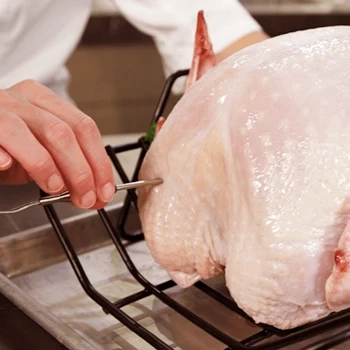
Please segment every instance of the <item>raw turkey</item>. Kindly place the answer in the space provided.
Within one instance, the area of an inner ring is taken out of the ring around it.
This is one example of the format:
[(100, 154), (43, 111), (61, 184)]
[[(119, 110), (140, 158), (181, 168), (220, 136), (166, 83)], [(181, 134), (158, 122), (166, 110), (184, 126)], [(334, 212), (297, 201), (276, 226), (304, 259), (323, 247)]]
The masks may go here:
[(215, 65), (203, 18), (199, 17), (195, 55), (189, 80), (188, 90), (175, 107), (159, 131), (146, 156), (140, 174), (141, 179), (163, 178), (164, 184), (139, 191), (139, 205), (141, 220), (147, 243), (156, 262), (165, 268), (173, 280), (182, 287), (188, 287), (200, 279), (208, 279), (218, 274), (224, 274), (230, 294), (240, 307), (255, 320), (284, 329), (299, 326), (350, 306), (350, 152), (350, 27), (330, 27), (298, 32), (273, 38), (247, 48)]

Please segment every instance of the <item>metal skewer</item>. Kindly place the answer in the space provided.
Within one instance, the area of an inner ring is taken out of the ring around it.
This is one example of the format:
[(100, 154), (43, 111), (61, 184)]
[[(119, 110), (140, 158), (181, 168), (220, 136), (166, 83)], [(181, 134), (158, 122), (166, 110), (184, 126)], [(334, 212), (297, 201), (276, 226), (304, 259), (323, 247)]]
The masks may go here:
[[(27, 203), (9, 210), (4, 211), (0, 211), (0, 215), (13, 214), (21, 212), (35, 206), (43, 205), (47, 205), (59, 202), (71, 202), (70, 193), (67, 191), (60, 194), (40, 198), (36, 201), (29, 202)], [(115, 185), (115, 193), (119, 191), (124, 190), (135, 189), (147, 186), (155, 186), (163, 183), (163, 179), (154, 179), (150, 180), (143, 180)]]

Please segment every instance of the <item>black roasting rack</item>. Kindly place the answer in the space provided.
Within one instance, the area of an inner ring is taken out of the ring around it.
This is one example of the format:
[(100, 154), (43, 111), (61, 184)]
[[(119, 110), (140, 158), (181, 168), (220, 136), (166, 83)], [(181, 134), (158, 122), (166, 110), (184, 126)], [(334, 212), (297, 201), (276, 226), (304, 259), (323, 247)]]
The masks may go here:
[[(161, 350), (168, 350), (172, 348), (123, 311), (123, 307), (138, 301), (151, 295), (158, 299), (197, 326), (227, 346), (225, 350), (233, 349), (276, 350), (295, 344), (293, 348), (306, 349), (314, 350), (329, 349), (333, 346), (344, 342), (350, 338), (350, 311), (346, 310), (342, 312), (333, 314), (323, 319), (295, 329), (285, 331), (263, 324), (258, 324), (257, 333), (243, 340), (238, 340), (223, 332), (180, 304), (165, 292), (176, 285), (172, 280), (156, 285), (152, 284), (138, 271), (128, 253), (123, 241), (135, 242), (143, 239), (143, 232), (127, 232), (125, 228), (131, 210), (137, 209), (137, 195), (135, 190), (128, 190), (116, 226), (113, 225), (105, 210), (98, 210), (99, 216), (130, 274), (143, 288), (139, 293), (130, 294), (114, 303), (97, 291), (91, 283), (68, 236), (63, 227), (53, 205), (44, 206), (44, 209), (75, 273), (81, 286), (89, 297), (102, 307), (105, 312), (113, 316), (132, 331), (155, 348)], [(115, 147), (107, 146), (106, 150), (122, 181), (126, 183), (137, 180), (139, 170), (143, 159), (150, 145), (150, 141), (143, 137), (135, 142)], [(202, 282), (197, 282), (192, 288), (196, 288), (209, 297), (225, 306), (230, 310), (244, 318), (249, 322), (254, 321), (240, 309), (233, 300), (228, 298)], [(178, 78), (188, 74), (188, 70), (182, 70), (170, 76), (166, 82), (151, 122), (152, 126), (164, 112), (174, 83)], [(119, 153), (139, 149), (140, 153), (132, 178), (128, 178), (118, 158)], [(306, 346), (299, 343), (307, 340), (313, 344)], [(328, 335), (331, 329), (333, 334)]]

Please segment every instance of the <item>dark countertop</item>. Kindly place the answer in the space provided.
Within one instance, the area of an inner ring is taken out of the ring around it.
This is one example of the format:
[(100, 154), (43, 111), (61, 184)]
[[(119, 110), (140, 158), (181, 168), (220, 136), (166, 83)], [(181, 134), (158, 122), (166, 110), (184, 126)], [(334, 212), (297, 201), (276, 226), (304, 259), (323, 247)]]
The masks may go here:
[(4, 296), (0, 292), (0, 350), (68, 350), (66, 348), (20, 310)]

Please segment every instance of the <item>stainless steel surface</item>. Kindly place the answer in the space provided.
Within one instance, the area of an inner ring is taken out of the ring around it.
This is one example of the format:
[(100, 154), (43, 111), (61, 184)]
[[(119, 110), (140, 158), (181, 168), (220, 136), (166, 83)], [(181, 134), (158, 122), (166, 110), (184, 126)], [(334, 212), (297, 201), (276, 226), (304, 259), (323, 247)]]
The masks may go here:
[[(39, 268), (35, 259), (28, 259), (26, 270), (11, 275), (11, 270), (0, 276), (0, 291), (21, 309), (71, 350), (92, 349), (100, 349), (149, 350), (153, 348), (139, 338), (111, 316), (104, 313), (99, 306), (90, 299), (81, 288), (68, 262), (64, 259), (54, 264), (44, 256)], [(193, 349), (209, 350), (224, 349), (223, 345), (187, 321), (152, 296), (123, 308), (129, 315), (176, 349), (195, 350)], [(141, 289), (137, 282), (130, 276), (114, 246), (108, 244), (81, 254), (80, 259), (91, 281), (99, 291), (111, 300), (116, 300)], [(183, 290), (177, 286), (168, 291), (173, 298), (225, 332), (239, 339), (252, 335), (260, 329), (256, 326), (248, 323), (240, 317), (193, 288)], [(164, 270), (154, 263), (145, 242), (128, 245), (128, 250), (139, 271), (153, 283), (160, 283), (169, 278)], [(84, 229), (92, 222), (91, 217), (77, 220), (76, 228), (77, 238), (82, 249), (86, 251)], [(224, 294), (228, 295), (223, 276), (208, 281), (210, 285)], [(47, 245), (41, 245), (40, 233), (36, 232), (26, 236), (30, 241), (36, 241), (38, 252), (47, 250)], [(22, 249), (28, 251), (14, 261), (18, 263), (32, 252), (31, 244), (22, 243)], [(348, 349), (350, 344), (345, 344), (334, 349)], [(7, 242), (7, 249), (11, 250), (11, 242)], [(40, 260), (42, 256), (38, 253), (36, 260)], [(300, 348), (294, 346), (285, 349), (293, 349)], [(16, 237), (12, 243), (16, 245)], [(115, 215), (111, 211), (109, 216)]]
[[(44, 253), (48, 246), (41, 238), (41, 233), (37, 231), (20, 237), (23, 241), (18, 249), (9, 254), (13, 246), (17, 245), (19, 237), (6, 237), (7, 243), (1, 254), (3, 259), (7, 252), (7, 259), (13, 258), (15, 264), (2, 275), (0, 273), (0, 291), (15, 304), (67, 347), (72, 350), (115, 349), (133, 350), (137, 349), (148, 350), (153, 348), (111, 316), (104, 313), (83, 291), (76, 278), (69, 263), (60, 256), (59, 262), (53, 263)], [(140, 323), (176, 349), (192, 350), (197, 349), (210, 350), (223, 349), (224, 345), (209, 336), (152, 296), (122, 309)], [(76, 242), (85, 253), (80, 254), (81, 261), (91, 281), (99, 291), (111, 300), (116, 300), (141, 289), (138, 283), (130, 276), (114, 246), (104, 243), (99, 247), (88, 251), (85, 229), (93, 223), (94, 214), (88, 217), (72, 220), (75, 224)], [(223, 306), (210, 299), (194, 288), (183, 290), (177, 286), (168, 292), (176, 300), (225, 332), (239, 339), (252, 335), (260, 329), (256, 326), (248, 323), (238, 315), (231, 312)], [(164, 270), (154, 263), (145, 242), (128, 245), (128, 250), (139, 271), (153, 283), (160, 283), (169, 278)], [(223, 276), (208, 281), (210, 285), (224, 294), (228, 295)], [(25, 270), (18, 271), (15, 265), (26, 262)], [(35, 256), (31, 258), (33, 252), (31, 241), (37, 246)], [(349, 343), (334, 349), (348, 349)], [(70, 232), (72, 228), (66, 220), (64, 224)], [(110, 211), (110, 217), (117, 213)], [(92, 230), (99, 234), (95, 226)], [(295, 345), (286, 349), (296, 349)], [(37, 260), (42, 260), (38, 265)]]
[[(0, 291), (21, 309), (70, 349), (76, 350), (87, 349), (152, 349), (152, 347), (136, 336), (111, 316), (104, 313), (83, 291), (64, 256), (52, 230), (47, 224), (43, 227), (0, 238), (0, 268), (3, 275), (0, 274)], [(98, 290), (112, 300), (116, 300), (141, 289), (137, 282), (129, 275), (115, 248), (104, 234), (96, 211), (63, 220), (63, 225), (70, 234), (74, 246), (80, 250), (81, 261), (91, 280)], [(178, 315), (153, 297), (149, 297), (124, 309), (139, 322), (170, 344), (177, 344), (176, 349), (221, 349), (222, 345)], [(240, 338), (253, 334), (256, 328), (247, 325), (245, 321), (238, 316), (227, 311), (224, 307), (213, 302), (208, 305), (208, 299), (199, 292), (192, 289), (184, 291), (177, 287), (169, 291), (177, 300), (228, 332), (233, 332)], [(152, 259), (145, 242), (140, 242), (127, 247), (136, 265), (142, 273), (154, 283), (162, 282), (169, 277)], [(110, 218), (116, 217), (119, 209), (118, 205), (108, 208)], [(211, 282), (225, 291), (224, 279), (220, 278)], [(135, 216), (133, 222), (137, 221)]]
[[(0, 239), (0, 272), (10, 277), (13, 277), (33, 271), (65, 259), (64, 253), (50, 224), (49, 223), (17, 233), (5, 236)], [(63, 219), (62, 222), (73, 245), (77, 251), (81, 253), (95, 249), (110, 243), (110, 239), (95, 211), (86, 211), (74, 216)], [(107, 212), (112, 219), (117, 217), (120, 209), (120, 202), (107, 207)], [(132, 231), (139, 226), (138, 218), (136, 212), (132, 212), (130, 216), (131, 223), (128, 226), (128, 230)]]
[[(151, 350), (151, 347), (110, 315), (106, 315), (97, 304), (86, 295), (77, 280), (50, 225), (41, 219), (40, 224), (4, 237), (0, 238), (0, 291), (4, 295), (69, 349), (74, 350), (103, 350), (107, 349), (140, 350)], [(63, 216), (67, 204), (57, 204), (57, 209), (73, 245), (79, 253), (81, 261), (91, 281), (98, 290), (112, 301), (141, 290), (138, 283), (130, 276), (114, 246), (112, 246), (99, 218), (95, 211), (75, 211)], [(196, 350), (214, 350), (226, 347), (184, 319), (171, 309), (165, 306), (157, 298), (149, 297), (122, 309), (140, 323), (176, 349)], [(193, 288), (183, 290), (175, 286), (168, 293), (182, 304), (225, 332), (238, 339), (242, 339), (258, 331), (259, 329)], [(169, 278), (164, 270), (154, 263), (145, 242), (128, 245), (128, 250), (136, 266), (143, 275), (154, 283), (159, 283)], [(109, 216), (115, 223), (123, 196), (117, 194), (117, 201), (107, 207)], [(224, 294), (228, 295), (223, 276), (208, 281), (210, 285)], [(135, 163), (136, 155), (132, 152), (122, 158), (130, 174)], [(137, 213), (130, 220), (138, 227)], [(349, 349), (349, 343), (334, 349)], [(105, 143), (116, 144), (112, 138)], [(292, 350), (297, 347), (287, 347)]]
[(0, 272), (0, 292), (4, 295), (22, 310), (27, 315), (41, 326), (48, 332), (69, 349), (102, 350), (103, 348), (94, 346), (79, 335), (70, 327), (56, 317), (38, 302), (33, 299), (3, 275)]
[(41, 204), (40, 201), (40, 200), (36, 201), (32, 201), (14, 208), (7, 210), (0, 211), (0, 215), (15, 214), (31, 208), (37, 206)]
[[(32, 316), (40, 310), (39, 314), (44, 317), (40, 324), (55, 336), (64, 337), (65, 344), (69, 344), (70, 349), (82, 350), (81, 345), (72, 344), (71, 338), (72, 334), (80, 336), (82, 341), (89, 343), (93, 349), (120, 349), (129, 350), (140, 349), (147, 350), (153, 348), (142, 340), (109, 315), (105, 315), (101, 308), (87, 297), (76, 280), (70, 266), (67, 262), (62, 262), (6, 281), (12, 287), (10, 292), (6, 294), (11, 296), (15, 290), (25, 294), (27, 298), (23, 299), (19, 296), (15, 302), (22, 307), (26, 307), (28, 296), (34, 300), (33, 304), (34, 310), (29, 310)], [(175, 349), (201, 349), (205, 350), (222, 349), (223, 345), (192, 325), (153, 297), (150, 297), (125, 308), (128, 313), (144, 326), (159, 336), (169, 344), (176, 344)], [(142, 289), (128, 274), (118, 254), (113, 246), (107, 246), (82, 255), (81, 260), (91, 279), (99, 291), (113, 300)], [(222, 306), (215, 303), (208, 304), (208, 299), (199, 292), (192, 289), (184, 291), (177, 287), (170, 291), (171, 295), (177, 300), (226, 331), (234, 334), (240, 338), (253, 334), (256, 328), (249, 326), (239, 316), (230, 313)], [(148, 278), (155, 283), (161, 282), (167, 279), (166, 273), (153, 262), (143, 241), (128, 248), (141, 272)], [(217, 288), (225, 289), (224, 280), (218, 279), (212, 282), (217, 284)], [(57, 325), (46, 325), (47, 320), (57, 319)], [(63, 331), (59, 324), (70, 328), (70, 332)]]
[(157, 179), (147, 180), (141, 180), (139, 181), (116, 185), (116, 191), (141, 188), (147, 186), (154, 186), (159, 185), (163, 183), (163, 180), (158, 178)]
[(0, 350), (23, 350), (25, 343), (25, 350), (67, 350), (67, 348), (39, 325), (9, 300), (0, 292)]
[[(65, 192), (55, 195), (40, 198), (36, 201), (32, 201), (28, 203), (24, 204), (12, 209), (0, 211), (0, 215), (4, 215), (15, 214), (31, 208), (37, 206), (49, 205), (60, 202), (71, 202), (70, 192), (66, 191)], [(150, 180), (143, 180), (121, 184), (117, 184), (115, 187), (116, 194), (119, 191), (133, 189), (141, 188), (147, 186), (154, 186), (162, 184), (163, 180), (161, 179), (154, 179)]]
[[(43, 197), (39, 198), (38, 203), (38, 205), (42, 205), (42, 206), (46, 205), (53, 204), (61, 202), (71, 202), (71, 197), (69, 192), (67, 191), (64, 192), (56, 195), (52, 195), (45, 197)], [(0, 213), (1, 215), (1, 211)]]

